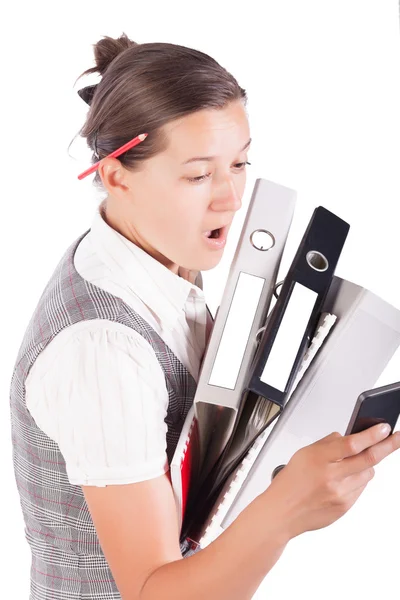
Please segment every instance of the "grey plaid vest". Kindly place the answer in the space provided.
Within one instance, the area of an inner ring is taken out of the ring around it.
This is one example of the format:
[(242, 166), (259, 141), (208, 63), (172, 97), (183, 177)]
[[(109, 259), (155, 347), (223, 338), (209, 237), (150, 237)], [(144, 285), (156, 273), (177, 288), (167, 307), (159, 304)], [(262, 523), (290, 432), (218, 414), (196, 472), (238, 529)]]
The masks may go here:
[[(122, 300), (85, 280), (75, 269), (73, 259), (77, 247), (90, 228), (70, 246), (60, 261), (45, 288), (29, 323), (19, 350), (12, 377), (10, 395), (11, 425), (14, 469), (25, 525), (25, 536), (32, 552), (30, 600), (42, 600), (121, 599), (120, 595), (100, 545), (81, 487), (70, 483), (67, 476), (65, 462), (58, 445), (39, 428), (26, 407), (25, 398), (25, 380), (34, 361), (51, 340), (63, 329), (79, 321), (93, 319), (106, 319), (123, 324), (134, 329), (150, 343), (164, 372), (169, 396), (169, 405), (166, 420), (167, 427), (167, 456), (170, 464), (187, 413), (192, 404), (196, 388), (196, 381), (160, 337), (145, 321)], [(181, 543), (181, 552), (184, 557), (194, 553), (187, 543)]]

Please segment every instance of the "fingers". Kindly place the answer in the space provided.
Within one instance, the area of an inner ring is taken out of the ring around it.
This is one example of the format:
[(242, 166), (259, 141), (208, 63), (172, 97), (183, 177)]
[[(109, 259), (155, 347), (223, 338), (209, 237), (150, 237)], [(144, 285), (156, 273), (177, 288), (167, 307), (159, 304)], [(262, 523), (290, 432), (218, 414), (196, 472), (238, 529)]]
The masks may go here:
[(351, 475), (364, 470), (375, 466), (384, 458), (396, 450), (400, 448), (400, 432), (396, 432), (396, 433), (387, 437), (387, 438), (376, 444), (367, 448), (357, 455), (352, 457), (348, 457), (343, 463), (343, 471), (345, 475)]
[(363, 488), (374, 478), (375, 474), (375, 470), (372, 466), (367, 468), (350, 476), (349, 477), (348, 481), (351, 481), (352, 492), (355, 492), (361, 488)]
[(381, 441), (387, 437), (390, 431), (390, 429), (385, 430), (385, 424), (378, 424), (358, 433), (345, 436), (335, 433), (331, 434), (332, 438), (329, 442), (329, 449), (326, 450), (331, 453), (332, 461), (342, 460), (347, 457), (354, 456), (362, 452), (366, 449)]
[(373, 478), (375, 474), (375, 470), (371, 467), (351, 476), (345, 478), (338, 482), (337, 495), (338, 493), (339, 503), (344, 509), (346, 513), (355, 502)]
[(369, 480), (355, 488), (353, 488), (352, 492), (347, 495), (345, 501), (346, 511), (347, 513), (350, 509), (352, 507), (368, 485)]

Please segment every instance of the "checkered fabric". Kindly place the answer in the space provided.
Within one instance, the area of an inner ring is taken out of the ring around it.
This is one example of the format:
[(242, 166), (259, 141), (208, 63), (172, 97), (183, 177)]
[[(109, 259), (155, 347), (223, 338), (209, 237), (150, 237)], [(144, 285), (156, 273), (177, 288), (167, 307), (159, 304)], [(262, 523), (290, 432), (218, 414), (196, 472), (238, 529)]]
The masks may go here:
[[(65, 462), (58, 445), (39, 428), (26, 407), (25, 398), (25, 380), (34, 361), (52, 339), (65, 328), (79, 321), (93, 319), (106, 319), (123, 324), (134, 329), (150, 343), (164, 372), (169, 396), (169, 404), (167, 416), (167, 456), (170, 464), (186, 416), (194, 398), (196, 383), (192, 376), (155, 331), (121, 299), (105, 291), (81, 277), (74, 267), (73, 258), (77, 247), (90, 228), (70, 246), (61, 259), (45, 288), (29, 323), (19, 350), (12, 377), (10, 394), (13, 464), (25, 525), (25, 536), (32, 552), (30, 600), (58, 600), (121, 599), (120, 594), (100, 545), (81, 487), (70, 483), (67, 476)], [(181, 556), (186, 557), (196, 552), (185, 543), (181, 543)]]

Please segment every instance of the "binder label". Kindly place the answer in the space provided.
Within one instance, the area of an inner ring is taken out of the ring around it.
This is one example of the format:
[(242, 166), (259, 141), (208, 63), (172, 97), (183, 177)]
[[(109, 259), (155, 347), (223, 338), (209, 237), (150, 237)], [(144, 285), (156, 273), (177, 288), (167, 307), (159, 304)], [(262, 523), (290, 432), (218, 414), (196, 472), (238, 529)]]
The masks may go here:
[(234, 390), (237, 380), (257, 308), (265, 281), (264, 278), (240, 272), (232, 301), (218, 348), (208, 384)]
[(276, 388), (280, 391), (284, 391), (299, 348), (304, 335), (305, 326), (309, 321), (318, 297), (317, 293), (297, 282), (296, 282), (293, 288), (290, 298), (275, 339), (267, 362), (260, 378), (262, 382)]

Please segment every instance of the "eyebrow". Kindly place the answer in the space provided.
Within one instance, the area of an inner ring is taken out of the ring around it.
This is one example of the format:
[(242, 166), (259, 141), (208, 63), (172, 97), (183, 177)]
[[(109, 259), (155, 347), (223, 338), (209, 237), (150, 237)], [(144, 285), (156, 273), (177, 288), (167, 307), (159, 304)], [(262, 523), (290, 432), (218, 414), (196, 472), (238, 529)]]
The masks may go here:
[[(187, 160), (180, 164), (184, 165), (197, 161), (210, 161), (217, 157), (214, 156), (208, 156), (204, 157), (194, 157)], [(245, 150), (250, 144), (252, 140), (252, 138), (249, 139), (249, 140), (239, 152), (241, 152)]]

